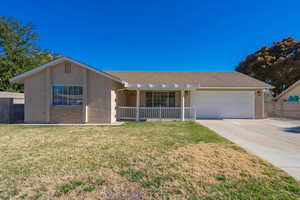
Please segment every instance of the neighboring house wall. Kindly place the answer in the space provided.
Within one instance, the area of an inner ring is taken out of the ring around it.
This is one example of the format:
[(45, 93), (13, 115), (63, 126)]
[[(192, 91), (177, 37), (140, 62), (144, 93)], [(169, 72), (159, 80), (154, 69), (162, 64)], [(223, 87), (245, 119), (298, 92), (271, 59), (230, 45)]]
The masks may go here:
[[(24, 93), (6, 92), (0, 92), (0, 123), (8, 123), (23, 122), (24, 120)], [(10, 110), (8, 113), (8, 109)]]
[(0, 92), (0, 98), (13, 98), (14, 104), (24, 104), (24, 93), (8, 92)]
[(0, 123), (10, 123), (11, 109), (13, 103), (13, 99), (9, 98), (0, 98)]
[(294, 87), (292, 88), (284, 94), (278, 98), (278, 101), (283, 101), (288, 99), (290, 95), (291, 96), (298, 96), (300, 99), (300, 83), (299, 83)]
[(299, 80), (280, 94), (273, 99), (273, 101), (266, 102), (265, 107), (266, 105), (266, 112), (269, 117), (276, 117), (295, 118), (300, 119), (300, 102), (286, 102), (286, 100), (288, 100), (290, 96), (298, 96), (300, 99), (300, 80)]
[(22, 103), (14, 102), (16, 101), (12, 98), (1, 98), (0, 96), (0, 123), (16, 123), (23, 122), (24, 120), (24, 104)]
[(265, 105), (268, 117), (278, 117), (291, 118), (300, 119), (300, 102), (284, 102), (280, 101), (274, 102), (274, 101), (272, 102), (267, 102)]

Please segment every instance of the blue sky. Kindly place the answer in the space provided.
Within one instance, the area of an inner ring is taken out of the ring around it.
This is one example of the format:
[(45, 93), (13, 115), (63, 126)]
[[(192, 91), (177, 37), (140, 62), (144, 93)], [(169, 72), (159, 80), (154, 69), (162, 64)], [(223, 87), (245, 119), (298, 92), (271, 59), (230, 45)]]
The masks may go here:
[(290, 36), (300, 39), (300, 0), (253, 0), (249, 1), (239, 0), (226, 0), (222, 1), (204, 0), (109, 0), (77, 1), (53, 0), (49, 1), (15, 0), (1, 2), (0, 11), (1, 15), (14, 17), (25, 23), (30, 22), (36, 25), (36, 30), (40, 35), (40, 46), (54, 51), (62, 55), (71, 57), (95, 67), (108, 70), (173, 70), (196, 71), (233, 71), (236, 65), (247, 55), (255, 51), (263, 45), (270, 45), (275, 41), (281, 40), (283, 37)]

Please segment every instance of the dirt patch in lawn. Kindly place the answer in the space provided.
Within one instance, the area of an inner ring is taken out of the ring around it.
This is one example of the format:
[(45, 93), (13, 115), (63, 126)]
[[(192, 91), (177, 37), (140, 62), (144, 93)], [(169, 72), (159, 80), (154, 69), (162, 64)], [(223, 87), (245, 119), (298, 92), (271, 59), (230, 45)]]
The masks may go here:
[[(60, 200), (79, 199), (95, 199), (108, 200), (131, 199), (144, 199), (145, 193), (144, 189), (137, 183), (131, 182), (125, 178), (114, 172), (110, 169), (103, 169), (97, 172), (91, 173), (81, 174), (83, 173), (69, 175), (59, 176), (50, 176), (36, 177), (30, 180), (23, 183), (23, 191), (14, 197), (13, 199), (56, 199)], [(38, 185), (38, 187), (33, 187), (33, 185)]]
[(228, 144), (202, 143), (185, 146), (173, 151), (169, 154), (169, 158), (171, 162), (177, 163), (177, 166), (181, 168), (181, 170), (186, 172), (191, 178), (195, 178), (200, 182), (211, 183), (215, 183), (219, 181), (231, 180), (245, 178), (264, 178), (264, 168), (259, 158), (240, 149), (236, 145)]

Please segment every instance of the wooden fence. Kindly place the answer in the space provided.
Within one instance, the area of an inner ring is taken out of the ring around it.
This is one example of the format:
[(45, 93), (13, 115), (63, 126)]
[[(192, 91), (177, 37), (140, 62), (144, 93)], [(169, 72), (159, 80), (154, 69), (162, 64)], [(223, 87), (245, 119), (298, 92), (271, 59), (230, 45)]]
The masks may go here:
[(266, 116), (269, 117), (276, 117), (291, 118), (300, 119), (300, 102), (266, 102), (265, 105)]

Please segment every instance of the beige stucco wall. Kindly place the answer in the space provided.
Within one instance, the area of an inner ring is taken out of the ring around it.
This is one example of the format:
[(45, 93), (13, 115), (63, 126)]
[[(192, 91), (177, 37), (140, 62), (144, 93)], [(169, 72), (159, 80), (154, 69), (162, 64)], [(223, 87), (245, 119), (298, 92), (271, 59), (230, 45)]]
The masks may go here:
[(267, 113), (269, 117), (282, 117), (287, 118), (300, 119), (300, 104), (297, 102), (285, 102), (279, 101), (275, 102), (274, 101), (270, 102), (267, 102), (265, 105), (266, 113)]
[(50, 111), (51, 118), (50, 116), (51, 121), (49, 122), (54, 123), (82, 123), (82, 106), (51, 106)]
[(62, 63), (48, 69), (51, 69), (51, 76), (52, 84), (61, 85), (70, 84), (81, 85), (83, 82), (83, 74), (85, 69), (77, 65), (72, 63), (71, 66), (71, 73), (65, 73), (65, 67), (64, 69), (65, 63)]
[(46, 100), (47, 96), (46, 89), (46, 72), (44, 69), (44, 71), (33, 75), (24, 80), (24, 84), (25, 98), (24, 115), (24, 119), (25, 123), (43, 123), (47, 122), (46, 111)]
[(297, 85), (281, 96), (278, 100), (279, 101), (284, 101), (284, 100), (289, 98), (289, 96), (298, 96), (300, 99), (300, 84), (297, 84)]
[[(61, 63), (34, 74), (24, 80), (25, 90), (25, 122), (30, 123), (109, 123), (116, 122), (117, 93), (117, 89), (122, 87), (121, 85), (103, 76), (72, 63), (71, 66), (71, 73), (65, 73), (65, 68), (64, 70), (65, 63)], [(79, 85), (83, 87), (83, 106), (52, 106), (52, 85)]]
[(52, 104), (52, 86), (55, 85), (76, 85), (83, 86), (83, 79), (84, 71), (85, 69), (73, 63), (71, 65), (71, 72), (69, 73), (65, 73), (65, 63), (62, 63), (55, 66), (48, 68), (50, 71), (50, 81), (49, 79), (50, 84), (49, 88), (48, 99), (50, 99), (49, 106), (49, 122), (52, 123), (82, 123), (83, 121), (83, 116), (82, 118), (83, 110), (83, 106), (51, 106)]
[(259, 90), (257, 91), (255, 91), (255, 119), (260, 119), (265, 118), (264, 103), (264, 95), (263, 91)]
[(87, 89), (88, 87), (87, 98), (88, 110), (87, 108), (88, 116), (88, 123), (111, 123), (116, 121), (116, 114), (117, 96), (116, 94), (118, 89), (122, 87), (121, 85), (103, 76), (96, 74), (95, 72), (89, 71), (88, 74), (88, 82)]

